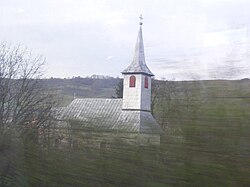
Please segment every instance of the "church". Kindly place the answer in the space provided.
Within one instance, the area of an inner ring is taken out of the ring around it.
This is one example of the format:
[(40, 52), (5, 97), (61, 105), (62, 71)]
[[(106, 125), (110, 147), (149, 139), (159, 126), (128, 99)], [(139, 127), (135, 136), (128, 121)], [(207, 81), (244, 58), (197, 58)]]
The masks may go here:
[(122, 71), (123, 79), (123, 98), (119, 99), (111, 98), (113, 99), (87, 98), (75, 98), (68, 106), (63, 109), (61, 118), (62, 120), (77, 124), (77, 128), (82, 130), (82, 134), (86, 136), (96, 136), (99, 142), (99, 143), (112, 141), (115, 138), (119, 138), (129, 143), (143, 145), (145, 144), (160, 145), (160, 136), (162, 131), (159, 125), (151, 114), (151, 79), (154, 75), (146, 65), (143, 40), (142, 31), (142, 21), (140, 21), (138, 34), (133, 59), (131, 63), (126, 69)]

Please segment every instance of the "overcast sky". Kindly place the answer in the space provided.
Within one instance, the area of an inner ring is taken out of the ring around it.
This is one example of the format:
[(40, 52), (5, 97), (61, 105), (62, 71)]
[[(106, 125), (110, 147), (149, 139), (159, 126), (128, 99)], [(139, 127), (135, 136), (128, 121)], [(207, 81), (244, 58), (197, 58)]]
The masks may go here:
[(138, 15), (142, 14), (144, 18), (143, 33), (147, 65), (158, 78), (162, 78), (179, 80), (188, 79), (236, 79), (250, 77), (249, 52), (249, 41), (248, 32), (250, 21), (250, 0), (122, 0), (0, 0), (0, 41), (5, 41), (15, 44), (20, 43), (32, 50), (34, 54), (43, 54), (47, 60), (47, 77), (66, 77), (79, 76), (83, 77), (96, 74), (115, 76), (121, 76), (120, 72), (128, 66), (132, 60), (139, 24)]

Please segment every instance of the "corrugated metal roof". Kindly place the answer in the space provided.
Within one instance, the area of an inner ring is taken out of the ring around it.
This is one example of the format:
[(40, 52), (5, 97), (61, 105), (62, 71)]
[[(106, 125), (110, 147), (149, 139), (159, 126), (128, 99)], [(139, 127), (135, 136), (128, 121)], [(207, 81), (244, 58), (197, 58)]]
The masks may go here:
[(145, 60), (144, 47), (142, 34), (142, 30), (141, 25), (138, 34), (138, 36), (135, 48), (134, 57), (132, 63), (122, 72), (123, 74), (138, 73), (142, 73), (146, 74), (150, 76), (154, 76), (152, 72), (149, 69), (146, 64)]
[(71, 104), (64, 109), (63, 114), (63, 119), (73, 120), (77, 120), (81, 122), (81, 127), (88, 128), (100, 131), (105, 131), (128, 132), (156, 134), (161, 133), (162, 130), (155, 120), (150, 112), (142, 111), (134, 111), (122, 110), (122, 99), (105, 99), (91, 98), (89, 99), (77, 99), (73, 100)]

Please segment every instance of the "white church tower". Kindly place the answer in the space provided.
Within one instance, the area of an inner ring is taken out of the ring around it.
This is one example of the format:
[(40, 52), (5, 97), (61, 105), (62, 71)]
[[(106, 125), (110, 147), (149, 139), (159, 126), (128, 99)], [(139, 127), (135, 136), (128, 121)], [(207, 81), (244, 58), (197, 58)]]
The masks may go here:
[(146, 64), (145, 59), (143, 40), (142, 31), (142, 15), (140, 18), (141, 20), (139, 24), (140, 26), (138, 34), (138, 36), (135, 48), (134, 57), (132, 62), (122, 73), (124, 78), (123, 95), (123, 102), (122, 109), (125, 110), (149, 111), (151, 111), (151, 77), (154, 76), (152, 72), (149, 69)]

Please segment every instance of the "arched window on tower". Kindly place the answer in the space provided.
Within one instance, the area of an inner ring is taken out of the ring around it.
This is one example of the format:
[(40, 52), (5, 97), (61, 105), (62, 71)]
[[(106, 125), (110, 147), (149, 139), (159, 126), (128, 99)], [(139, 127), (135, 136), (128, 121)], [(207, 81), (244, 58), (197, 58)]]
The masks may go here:
[(135, 87), (136, 81), (136, 77), (134, 76), (130, 76), (129, 88), (130, 87)]
[(149, 77), (145, 76), (144, 87), (147, 88), (148, 88), (148, 78)]

